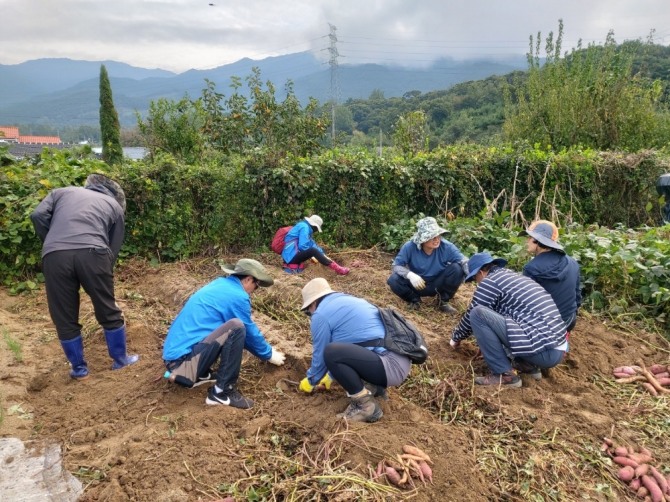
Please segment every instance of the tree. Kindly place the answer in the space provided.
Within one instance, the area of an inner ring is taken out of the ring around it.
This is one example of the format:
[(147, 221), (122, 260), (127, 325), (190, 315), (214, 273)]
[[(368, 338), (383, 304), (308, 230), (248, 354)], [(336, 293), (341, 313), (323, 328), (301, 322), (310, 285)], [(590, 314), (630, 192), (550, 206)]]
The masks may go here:
[(120, 164), (123, 159), (123, 152), (120, 141), (120, 126), (117, 112), (114, 106), (111, 87), (107, 71), (104, 65), (101, 65), (100, 78), (100, 123), (102, 146), (102, 156), (104, 161), (109, 165)]
[(427, 132), (427, 119), (424, 111), (420, 110), (407, 113), (399, 117), (394, 127), (395, 131), (393, 137), (395, 146), (401, 150), (403, 154), (408, 156), (415, 155), (419, 152), (427, 148), (428, 139)]
[(584, 50), (580, 44), (568, 54), (561, 55), (563, 24), (560, 20), (557, 38), (550, 32), (545, 42), (545, 62), (541, 63), (540, 52), (541, 37), (539, 32), (534, 42), (531, 35), (528, 57), (529, 70), (526, 81), (508, 89), (506, 96), (506, 119), (502, 130), (509, 141), (523, 141), (557, 149), (579, 146), (602, 150), (619, 149), (635, 151), (640, 149), (663, 145), (667, 140), (667, 114), (659, 107), (663, 89), (660, 81), (653, 81), (632, 71), (636, 48), (644, 48), (644, 44), (617, 46), (611, 31), (602, 46), (591, 44)]

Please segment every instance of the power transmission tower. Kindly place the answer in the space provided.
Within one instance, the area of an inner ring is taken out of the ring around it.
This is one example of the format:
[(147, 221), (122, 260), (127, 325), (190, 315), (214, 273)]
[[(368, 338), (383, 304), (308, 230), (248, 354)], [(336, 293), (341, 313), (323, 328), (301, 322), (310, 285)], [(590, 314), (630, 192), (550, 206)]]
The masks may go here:
[(338, 100), (338, 84), (337, 79), (338, 59), (339, 55), (337, 47), (337, 34), (336, 36), (337, 27), (329, 23), (330, 30), (329, 34), (330, 44), (329, 49), (330, 57), (329, 62), (330, 66), (331, 82), (330, 87), (331, 109), (332, 133), (332, 143), (335, 144), (336, 135), (335, 120), (336, 107)]

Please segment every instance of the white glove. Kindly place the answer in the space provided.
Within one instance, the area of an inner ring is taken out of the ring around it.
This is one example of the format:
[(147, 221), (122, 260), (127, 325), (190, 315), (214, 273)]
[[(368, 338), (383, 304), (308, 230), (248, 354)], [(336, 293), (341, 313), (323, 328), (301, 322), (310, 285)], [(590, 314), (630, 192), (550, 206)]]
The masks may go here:
[(281, 352), (276, 350), (273, 347), (271, 356), (268, 362), (274, 365), (279, 366), (283, 365), (285, 361), (285, 354)]
[(453, 349), (457, 349), (460, 345), (460, 341), (454, 341), (452, 338), (450, 341), (450, 345)]
[(420, 290), (424, 289), (426, 285), (424, 280), (418, 275), (415, 273), (410, 271), (407, 275), (407, 278), (416, 290)]
[(466, 277), (469, 273), (468, 261), (469, 260), (465, 259), (461, 261), (460, 264), (464, 273), (464, 277)]

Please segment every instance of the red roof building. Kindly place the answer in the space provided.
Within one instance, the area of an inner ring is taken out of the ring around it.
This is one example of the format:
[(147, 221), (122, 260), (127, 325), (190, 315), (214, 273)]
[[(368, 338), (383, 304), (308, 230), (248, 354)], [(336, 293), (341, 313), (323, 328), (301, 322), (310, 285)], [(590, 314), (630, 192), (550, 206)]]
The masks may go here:
[(56, 136), (26, 136), (20, 135), (18, 138), (18, 143), (23, 144), (33, 144), (52, 145), (56, 145), (61, 143), (60, 137)]
[(19, 138), (19, 128), (17, 127), (0, 126), (0, 140), (8, 142), (18, 142)]

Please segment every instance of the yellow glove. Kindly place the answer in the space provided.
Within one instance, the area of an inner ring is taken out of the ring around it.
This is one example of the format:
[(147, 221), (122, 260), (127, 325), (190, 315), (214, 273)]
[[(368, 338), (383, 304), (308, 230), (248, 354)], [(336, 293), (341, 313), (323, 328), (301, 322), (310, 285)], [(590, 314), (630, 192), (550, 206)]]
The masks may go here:
[(326, 373), (326, 374), (319, 382), (316, 386), (317, 390), (330, 390), (333, 380), (329, 373)]
[(300, 391), (307, 393), (311, 393), (314, 389), (314, 387), (309, 383), (309, 379), (306, 377), (300, 381), (299, 387), (298, 387)]

